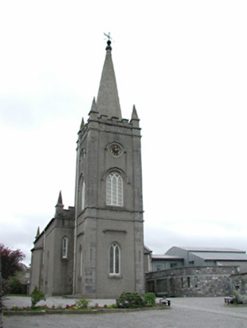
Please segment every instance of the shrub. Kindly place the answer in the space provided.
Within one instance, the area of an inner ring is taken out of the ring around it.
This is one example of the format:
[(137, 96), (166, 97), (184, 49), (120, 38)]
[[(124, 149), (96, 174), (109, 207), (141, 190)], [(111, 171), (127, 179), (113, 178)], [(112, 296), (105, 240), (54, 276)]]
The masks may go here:
[(14, 294), (22, 294), (23, 292), (23, 287), (19, 279), (14, 277), (13, 277), (9, 279), (8, 285), (9, 293)]
[(89, 303), (92, 301), (90, 300), (85, 299), (81, 299), (75, 303), (75, 307), (79, 309), (88, 309), (89, 307)]
[(139, 308), (143, 306), (144, 304), (143, 299), (141, 296), (141, 295), (136, 292), (123, 292), (120, 297), (116, 299), (116, 304), (118, 308)]
[(114, 304), (112, 304), (105, 307), (108, 309), (114, 309), (118, 307)]
[(31, 294), (31, 307), (34, 308), (37, 303), (42, 300), (45, 300), (45, 294), (39, 291), (36, 285), (35, 287)]
[(145, 305), (152, 307), (155, 306), (155, 302), (156, 298), (155, 294), (151, 292), (147, 293), (146, 293), (144, 297), (144, 301)]

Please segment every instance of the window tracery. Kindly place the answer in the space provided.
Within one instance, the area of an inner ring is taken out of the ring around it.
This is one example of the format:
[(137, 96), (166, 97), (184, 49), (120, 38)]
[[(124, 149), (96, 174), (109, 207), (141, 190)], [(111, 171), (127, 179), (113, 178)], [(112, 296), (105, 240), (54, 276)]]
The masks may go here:
[(123, 206), (123, 180), (121, 176), (118, 172), (114, 171), (115, 172), (111, 172), (107, 177), (106, 182), (106, 203), (107, 205), (118, 206)]
[(110, 275), (120, 275), (120, 247), (115, 243), (113, 243), (110, 248), (110, 264), (109, 271)]

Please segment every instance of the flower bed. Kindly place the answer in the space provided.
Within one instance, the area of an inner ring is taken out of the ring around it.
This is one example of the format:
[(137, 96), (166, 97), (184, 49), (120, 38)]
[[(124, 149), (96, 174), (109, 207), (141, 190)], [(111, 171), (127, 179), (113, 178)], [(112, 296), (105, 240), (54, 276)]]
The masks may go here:
[(3, 306), (3, 311), (6, 312), (6, 311), (10, 312), (49, 312), (49, 313), (53, 311), (57, 312), (66, 311), (66, 312), (73, 311), (73, 312), (78, 311), (91, 312), (89, 311), (104, 309), (115, 309), (117, 305), (104, 305), (103, 307), (99, 307), (98, 303), (92, 304), (90, 300), (86, 300), (86, 302), (83, 301), (85, 300), (81, 300), (71, 305), (67, 304), (65, 307), (59, 306), (55, 306), (49, 307), (46, 305), (32, 307), (30, 306), (23, 307), (19, 307), (15, 305), (11, 308), (7, 308), (6, 306)]
[(6, 315), (27, 315), (58, 314), (91, 314), (107, 312), (118, 312), (135, 311), (157, 309), (164, 309), (169, 307), (159, 304), (155, 304), (155, 295), (146, 294), (143, 299), (138, 293), (132, 293), (126, 292), (121, 294), (120, 298), (116, 299), (116, 304), (108, 305), (105, 304), (104, 306), (100, 307), (98, 303), (93, 303), (91, 300), (83, 299), (78, 300), (75, 304), (70, 305), (68, 304), (63, 307), (54, 305), (50, 307), (46, 305), (39, 306), (35, 305), (28, 306), (24, 307), (19, 307), (15, 305), (11, 308), (3, 307), (3, 313)]
[(128, 312), (141, 311), (156, 310), (160, 310), (167, 309), (171, 308), (165, 305), (156, 304), (154, 307), (130, 308), (119, 308), (112, 306), (107, 306), (94, 308), (94, 305), (90, 308), (86, 309), (76, 309), (73, 304), (72, 306), (68, 304), (68, 308), (57, 307), (53, 306), (48, 308), (46, 305), (42, 306), (38, 306), (34, 308), (28, 307), (13, 307), (9, 309), (5, 307), (3, 309), (3, 315), (34, 315), (57, 314), (96, 314), (105, 313)]

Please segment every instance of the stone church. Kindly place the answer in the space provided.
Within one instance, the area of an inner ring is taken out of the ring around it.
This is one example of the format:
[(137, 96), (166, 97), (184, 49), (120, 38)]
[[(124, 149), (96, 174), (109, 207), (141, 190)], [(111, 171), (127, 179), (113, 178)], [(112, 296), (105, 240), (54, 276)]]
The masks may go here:
[(112, 59), (111, 41), (107, 40), (106, 55), (98, 92), (97, 100), (93, 100), (87, 123), (82, 120), (78, 134), (76, 168), (75, 206), (64, 209), (61, 192), (59, 195), (54, 216), (41, 233), (38, 228), (32, 251), (31, 280), (30, 292), (36, 286), (47, 295), (80, 295), (86, 298), (116, 298), (124, 291), (135, 291), (141, 294), (145, 292), (144, 257), (143, 226), (142, 177), (141, 152), (141, 132), (138, 115), (134, 105), (131, 120), (122, 118), (114, 69)]

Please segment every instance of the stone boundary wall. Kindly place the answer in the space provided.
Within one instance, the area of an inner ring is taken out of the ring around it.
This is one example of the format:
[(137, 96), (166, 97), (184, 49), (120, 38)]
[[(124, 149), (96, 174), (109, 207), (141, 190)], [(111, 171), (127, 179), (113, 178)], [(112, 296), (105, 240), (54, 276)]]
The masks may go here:
[(231, 294), (230, 277), (231, 275), (236, 273), (238, 268), (237, 266), (202, 266), (198, 267), (182, 267), (146, 273), (146, 292), (154, 292), (157, 296), (180, 297), (199, 297), (206, 296), (210, 297), (215, 296), (225, 296)]
[(237, 290), (241, 293), (239, 294), (247, 294), (247, 272), (243, 272), (245, 273), (238, 273), (231, 275), (232, 284), (233, 286), (233, 290)]

